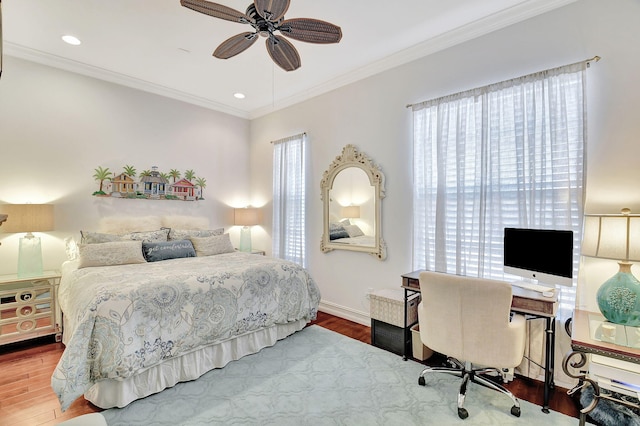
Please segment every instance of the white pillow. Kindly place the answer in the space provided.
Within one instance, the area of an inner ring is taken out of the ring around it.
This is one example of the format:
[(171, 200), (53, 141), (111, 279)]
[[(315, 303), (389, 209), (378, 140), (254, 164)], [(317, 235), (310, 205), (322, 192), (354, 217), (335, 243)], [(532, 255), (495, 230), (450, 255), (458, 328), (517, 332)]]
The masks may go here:
[(348, 225), (344, 226), (344, 228), (347, 232), (348, 233), (350, 238), (356, 237), (365, 235), (364, 234), (364, 232), (356, 225)]
[(142, 250), (142, 241), (117, 241), (113, 242), (108, 242), (97, 244), (78, 244), (79, 260), (79, 264), (78, 268), (101, 266), (111, 266), (129, 264), (146, 263)]
[(205, 237), (189, 237), (196, 251), (197, 257), (214, 255), (234, 252), (235, 250), (230, 240), (229, 233), (222, 234), (224, 235)]

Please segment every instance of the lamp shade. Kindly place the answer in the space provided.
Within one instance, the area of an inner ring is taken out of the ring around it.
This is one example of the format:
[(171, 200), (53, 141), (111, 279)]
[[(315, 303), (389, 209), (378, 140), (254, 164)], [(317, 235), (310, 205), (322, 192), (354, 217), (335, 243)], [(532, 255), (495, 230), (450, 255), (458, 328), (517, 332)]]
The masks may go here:
[(627, 262), (635, 262), (640, 261), (640, 215), (633, 215), (628, 214), (610, 215), (585, 215), (584, 222), (583, 239), (581, 249), (581, 254), (585, 256), (615, 260)]
[(33, 232), (43, 232), (52, 231), (54, 223), (53, 204), (8, 204), (0, 206), (0, 213), (7, 214), (8, 218), (0, 229), (0, 232), (10, 233)]
[(234, 209), (234, 225), (247, 226), (252, 226), (260, 224), (260, 213), (259, 209), (250, 207), (244, 208), (238, 208)]
[(356, 206), (350, 205), (351, 206), (346, 206), (342, 208), (342, 217), (347, 218), (360, 218), (360, 206)]

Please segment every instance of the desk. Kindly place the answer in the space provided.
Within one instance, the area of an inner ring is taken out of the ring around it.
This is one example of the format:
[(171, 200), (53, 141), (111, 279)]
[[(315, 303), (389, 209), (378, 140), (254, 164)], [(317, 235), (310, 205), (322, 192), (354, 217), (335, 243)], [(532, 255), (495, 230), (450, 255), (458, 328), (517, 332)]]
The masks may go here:
[[(546, 323), (545, 330), (546, 337), (545, 348), (545, 364), (544, 369), (545, 373), (543, 405), (542, 411), (548, 413), (550, 390), (554, 388), (554, 381), (553, 377), (554, 369), (555, 341), (555, 320), (558, 304), (557, 290), (552, 297), (544, 297), (540, 293), (515, 286), (512, 286), (512, 311), (518, 313), (524, 314), (528, 319), (535, 319), (540, 318), (545, 319)], [(420, 293), (419, 276), (421, 270), (418, 270), (402, 275), (402, 287), (404, 290), (405, 302), (411, 293)], [(410, 332), (410, 325), (406, 324), (406, 302), (405, 305), (405, 337), (405, 342), (410, 337), (406, 334)], [(407, 360), (406, 351), (403, 355), (403, 359)]]
[[(634, 408), (640, 408), (640, 405), (618, 399), (612, 396), (600, 394), (600, 388), (597, 377), (593, 376), (582, 370), (576, 375), (572, 369), (579, 369), (587, 364), (587, 354), (595, 355), (634, 364), (640, 364), (640, 345), (637, 341), (632, 343), (631, 347), (605, 341), (602, 337), (598, 340), (598, 324), (605, 324), (612, 325), (599, 313), (575, 309), (572, 321), (571, 344), (572, 350), (565, 355), (563, 362), (563, 370), (570, 377), (579, 379), (578, 385), (567, 392), (571, 395), (581, 388), (587, 381), (593, 386), (594, 394), (593, 402), (588, 406), (582, 409), (580, 413), (580, 426), (585, 424), (587, 414), (594, 410), (601, 399), (605, 399)], [(629, 377), (633, 374), (637, 377), (638, 373), (629, 373), (629, 371), (619, 370), (621, 374)]]

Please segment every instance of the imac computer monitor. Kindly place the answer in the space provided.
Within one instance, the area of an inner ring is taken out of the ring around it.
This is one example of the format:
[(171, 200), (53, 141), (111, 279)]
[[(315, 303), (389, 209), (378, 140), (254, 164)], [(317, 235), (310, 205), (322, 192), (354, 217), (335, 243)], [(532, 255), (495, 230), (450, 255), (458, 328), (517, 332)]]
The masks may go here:
[(558, 285), (572, 286), (573, 268), (573, 231), (559, 230), (549, 230), (514, 228), (504, 228), (504, 272), (552, 286)]

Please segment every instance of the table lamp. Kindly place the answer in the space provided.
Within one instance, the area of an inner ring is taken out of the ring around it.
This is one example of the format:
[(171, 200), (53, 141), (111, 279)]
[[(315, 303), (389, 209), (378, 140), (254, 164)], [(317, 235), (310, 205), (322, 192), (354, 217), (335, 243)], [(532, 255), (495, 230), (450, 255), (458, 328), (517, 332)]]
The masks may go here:
[(342, 217), (347, 218), (360, 218), (360, 206), (353, 205), (349, 205), (342, 208)]
[(252, 252), (251, 233), (251, 226), (259, 225), (260, 219), (260, 213), (259, 209), (251, 207), (247, 207), (243, 208), (234, 208), (234, 224), (237, 225), (242, 226), (239, 250), (243, 252)]
[(640, 283), (634, 276), (631, 271), (632, 262), (640, 261), (640, 215), (632, 215), (629, 209), (624, 208), (620, 214), (589, 214), (584, 216), (584, 228), (581, 254), (590, 257), (617, 260), (619, 265), (619, 271), (601, 285), (597, 292), (597, 304), (604, 317), (612, 323), (633, 326), (640, 326)]
[[(0, 214), (0, 226), (8, 219), (8, 215), (6, 214)], [(1, 242), (0, 244), (1, 246)]]
[(17, 277), (23, 277), (40, 276), (43, 272), (43, 267), (41, 245), (41, 239), (31, 233), (53, 231), (53, 205), (49, 204), (7, 204), (0, 208), (9, 217), (0, 232), (13, 233), (27, 232), (25, 236), (20, 238), (19, 243), (18, 266)]

